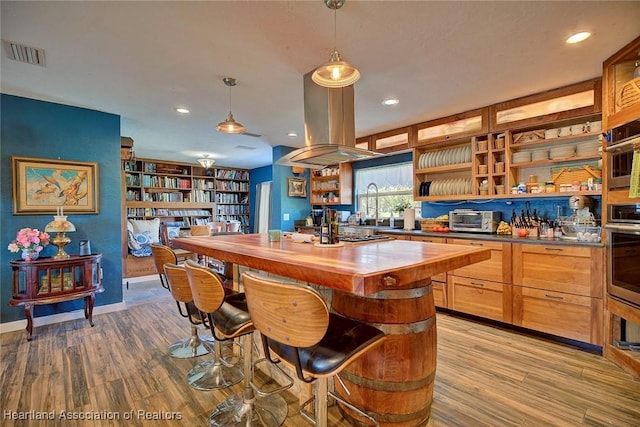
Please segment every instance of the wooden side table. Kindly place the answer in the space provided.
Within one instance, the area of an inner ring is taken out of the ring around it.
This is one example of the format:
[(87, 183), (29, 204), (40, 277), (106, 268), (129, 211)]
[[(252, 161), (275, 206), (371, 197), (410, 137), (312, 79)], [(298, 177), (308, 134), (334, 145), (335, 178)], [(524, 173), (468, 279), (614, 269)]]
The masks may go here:
[(27, 319), (27, 341), (32, 340), (33, 320), (32, 309), (34, 305), (50, 304), (77, 299), (84, 298), (84, 314), (93, 328), (92, 314), (96, 294), (104, 291), (101, 281), (102, 277), (101, 266), (102, 254), (93, 254), (85, 256), (73, 255), (66, 259), (42, 258), (28, 262), (20, 260), (11, 261), (12, 275), (13, 297), (9, 302), (10, 306), (24, 305), (25, 312)]

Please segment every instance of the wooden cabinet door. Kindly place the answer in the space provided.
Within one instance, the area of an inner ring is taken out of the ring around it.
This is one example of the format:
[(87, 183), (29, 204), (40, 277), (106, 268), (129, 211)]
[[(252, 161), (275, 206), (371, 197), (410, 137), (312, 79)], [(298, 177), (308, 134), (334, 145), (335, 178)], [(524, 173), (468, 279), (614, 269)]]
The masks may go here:
[(434, 303), (436, 307), (448, 308), (447, 283), (445, 282), (438, 281), (432, 280), (432, 290), (434, 298)]
[[(445, 244), (447, 239), (439, 237), (423, 236), (410, 236), (410, 240), (415, 241), (419, 241)], [(432, 280), (440, 282), (445, 282), (447, 281), (446, 277), (446, 273), (442, 273), (436, 275), (432, 277)]]
[(513, 284), (517, 285), (598, 298), (602, 298), (604, 293), (604, 249), (600, 247), (581, 247), (557, 245), (519, 244), (513, 244)]
[(466, 245), (482, 247), (491, 249), (491, 259), (454, 270), (450, 273), (455, 275), (477, 279), (507, 283), (511, 283), (511, 243), (493, 242), (478, 240), (454, 239), (447, 239), (448, 244)]
[(602, 345), (603, 317), (603, 303), (602, 299), (526, 287), (513, 286), (513, 324), (542, 332), (580, 341), (587, 342), (597, 345)]
[(452, 275), (448, 275), (448, 291), (449, 295), (448, 304), (450, 309), (491, 319), (508, 323), (511, 323), (511, 286), (506, 284)]

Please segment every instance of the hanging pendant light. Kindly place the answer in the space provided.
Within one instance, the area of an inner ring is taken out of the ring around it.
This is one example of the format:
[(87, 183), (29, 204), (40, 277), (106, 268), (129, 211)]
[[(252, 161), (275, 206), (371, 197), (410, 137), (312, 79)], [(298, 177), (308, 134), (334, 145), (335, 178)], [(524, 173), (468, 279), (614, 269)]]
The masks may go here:
[(214, 165), (215, 161), (214, 159), (209, 158), (209, 154), (202, 154), (203, 157), (198, 159), (198, 161), (203, 168), (208, 169), (212, 167)]
[(338, 88), (348, 86), (354, 84), (360, 77), (359, 71), (352, 65), (345, 61), (341, 60), (340, 55), (336, 47), (337, 42), (336, 29), (337, 28), (336, 21), (337, 10), (343, 6), (346, 0), (324, 0), (326, 6), (330, 9), (334, 9), (334, 48), (331, 54), (329, 61), (323, 64), (316, 69), (312, 75), (312, 80), (317, 84), (324, 87), (333, 88)]
[(216, 130), (222, 133), (232, 134), (236, 134), (245, 132), (245, 127), (238, 122), (236, 122), (231, 111), (231, 88), (237, 84), (237, 79), (229, 77), (225, 77), (223, 80), (224, 84), (229, 87), (229, 113), (227, 118), (216, 126)]

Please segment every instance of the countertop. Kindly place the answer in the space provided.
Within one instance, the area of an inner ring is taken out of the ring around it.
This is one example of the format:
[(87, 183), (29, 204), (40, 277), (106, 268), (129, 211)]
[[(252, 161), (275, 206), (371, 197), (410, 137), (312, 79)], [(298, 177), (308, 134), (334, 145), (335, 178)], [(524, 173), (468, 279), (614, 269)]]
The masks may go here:
[(417, 236), (424, 236), (445, 238), (458, 239), (468, 239), (516, 243), (539, 244), (550, 245), (548, 244), (591, 247), (603, 247), (603, 242), (581, 242), (574, 240), (555, 238), (554, 239), (534, 237), (514, 237), (510, 235), (503, 235), (480, 233), (448, 232), (449, 233), (437, 232), (432, 232), (417, 230), (412, 230), (394, 229), (387, 227), (375, 227), (377, 233)]

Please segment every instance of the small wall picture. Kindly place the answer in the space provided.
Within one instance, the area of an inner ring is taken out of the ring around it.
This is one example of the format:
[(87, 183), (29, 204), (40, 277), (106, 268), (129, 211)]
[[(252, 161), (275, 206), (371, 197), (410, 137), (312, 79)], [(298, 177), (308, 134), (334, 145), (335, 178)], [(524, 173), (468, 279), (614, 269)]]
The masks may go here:
[(12, 156), (12, 166), (13, 210), (14, 214), (55, 214), (61, 206), (65, 213), (76, 214), (98, 214), (98, 163), (92, 162), (82, 162), (47, 159), (29, 158)]
[(288, 180), (288, 197), (306, 197), (306, 179), (300, 178), (293, 178), (289, 177)]

